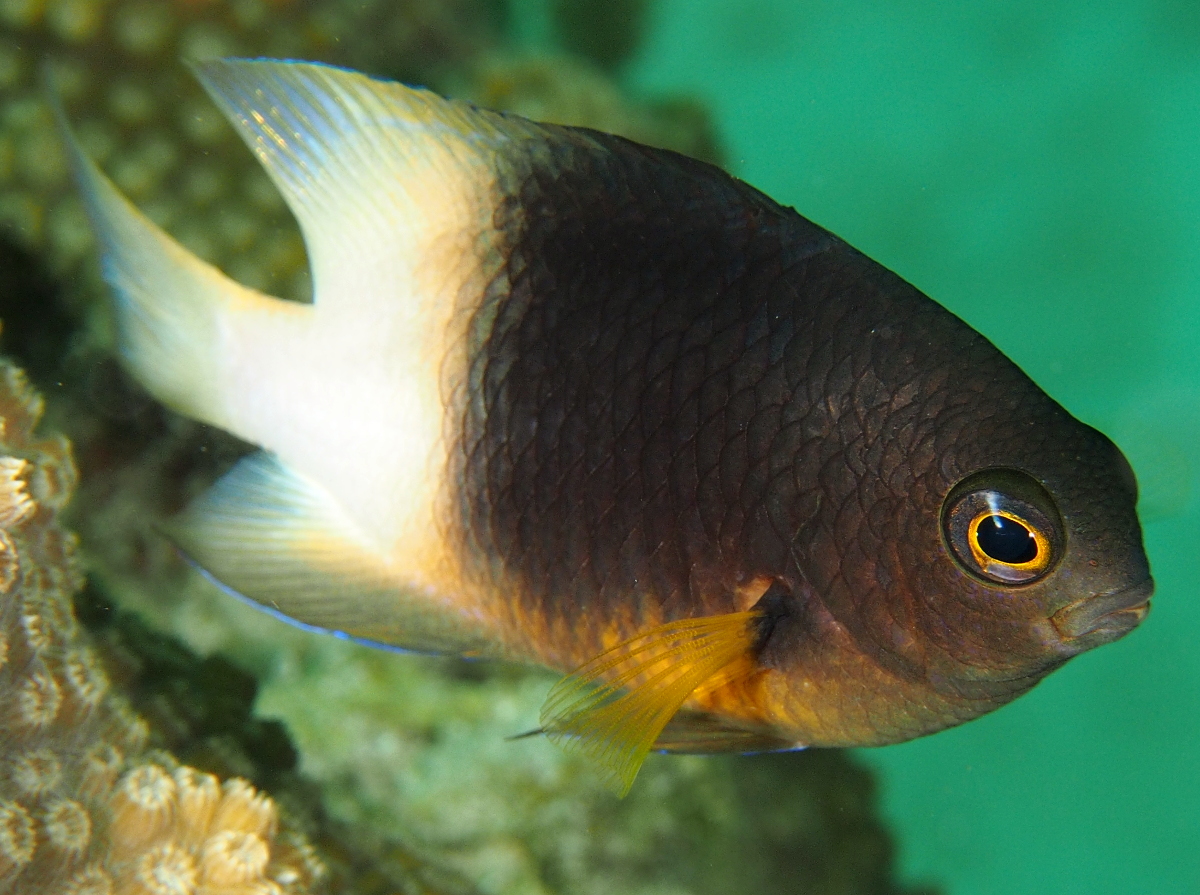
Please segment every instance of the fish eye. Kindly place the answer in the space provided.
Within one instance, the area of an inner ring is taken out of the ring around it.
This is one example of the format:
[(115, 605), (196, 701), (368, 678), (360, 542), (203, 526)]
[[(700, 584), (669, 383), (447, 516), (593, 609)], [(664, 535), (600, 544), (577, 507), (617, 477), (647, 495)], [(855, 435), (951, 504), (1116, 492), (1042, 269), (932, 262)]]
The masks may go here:
[(1013, 585), (1030, 583), (1045, 575), (1061, 555), (1064, 541), (1062, 523), (1051, 497), (1040, 484), (1025, 474), (1015, 470), (995, 469), (972, 474), (952, 489), (942, 508), (943, 537), (952, 556), (965, 571), (990, 583)]

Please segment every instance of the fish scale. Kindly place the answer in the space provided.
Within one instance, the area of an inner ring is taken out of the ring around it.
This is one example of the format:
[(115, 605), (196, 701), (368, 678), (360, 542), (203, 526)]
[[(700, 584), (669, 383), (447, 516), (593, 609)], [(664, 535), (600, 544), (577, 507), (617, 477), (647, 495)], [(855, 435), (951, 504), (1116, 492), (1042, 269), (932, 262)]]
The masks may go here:
[(215, 60), (195, 66), (202, 82), (273, 178), (300, 222), (313, 264), (314, 304), (299, 306), (242, 288), (186, 252), (123, 200), (62, 127), (115, 294), (124, 362), (160, 400), (262, 446), (166, 527), (183, 551), (224, 589), (294, 623), (380, 646), (540, 663), (567, 674), (548, 696), (539, 733), (591, 754), (624, 792), (648, 750), (735, 751), (895, 743), (964, 722), (1015, 698), (1073, 655), (1124, 636), (1145, 617), (1153, 587), (1135, 511), (1136, 483), (1120, 452), (1100, 433), (1074, 419), (983, 337), (915, 288), (813, 223), (710, 165), (594, 131), (531, 123), (344, 70), (298, 62)]

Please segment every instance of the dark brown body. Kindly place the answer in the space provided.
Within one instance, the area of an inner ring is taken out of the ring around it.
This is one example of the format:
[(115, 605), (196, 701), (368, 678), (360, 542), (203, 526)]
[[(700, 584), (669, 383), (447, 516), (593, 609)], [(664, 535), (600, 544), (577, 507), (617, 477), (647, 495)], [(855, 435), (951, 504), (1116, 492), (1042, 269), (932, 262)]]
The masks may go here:
[(512, 657), (571, 672), (542, 711), (547, 734), (585, 741), (627, 787), (650, 743), (723, 750), (896, 742), (961, 722), (1011, 700), (1072, 655), (1124, 635), (1144, 617), (1152, 588), (1135, 510), (1136, 488), (1129, 466), (1107, 438), (1072, 418), (986, 340), (914, 288), (812, 223), (709, 165), (590, 131), (537, 125), (323, 65), (235, 59), (199, 63), (196, 73), (276, 181), (302, 226), (313, 263), (314, 303), (300, 306), (245, 289), (190, 255), (128, 204), (62, 129), (116, 296), (122, 355), (142, 384), (173, 408), (261, 445), (170, 524), (173, 538), (215, 582), (282, 617), (367, 642), (428, 651)]
[[(1092, 641), (1061, 637), (1050, 618), (1072, 602), (1148, 582), (1130, 471), (1111, 441), (1069, 415), (983, 337), (907, 283), (821, 228), (707, 165), (591, 132), (549, 128), (503, 161), (495, 223), (505, 240), (502, 270), (473, 319), (459, 476), (463, 539), (493, 588), (511, 596), (509, 626), (528, 654), (568, 670), (625, 638), (666, 620), (746, 610), (771, 582), (785, 588), (787, 611), (755, 654), (761, 674), (700, 706), (783, 728), (810, 745), (897, 741), (966, 720), (1013, 698)], [(1053, 495), (1069, 537), (1055, 574), (1022, 588), (997, 588), (964, 572), (945, 549), (939, 517), (949, 491), (967, 475), (990, 468), (1021, 469)]]

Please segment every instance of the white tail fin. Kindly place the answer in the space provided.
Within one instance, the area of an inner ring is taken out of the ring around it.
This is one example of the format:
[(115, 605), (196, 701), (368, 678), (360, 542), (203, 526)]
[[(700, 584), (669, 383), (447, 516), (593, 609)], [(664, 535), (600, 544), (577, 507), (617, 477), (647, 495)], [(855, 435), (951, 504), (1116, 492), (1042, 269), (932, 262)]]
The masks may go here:
[(133, 374), (160, 401), (187, 416), (234, 431), (238, 430), (227, 409), (224, 391), (231, 339), (238, 330), (254, 330), (256, 320), (303, 316), (306, 306), (271, 298), (237, 283), (181, 246), (127, 201), (82, 150), (59, 108), (57, 114), (71, 166), (100, 245), (104, 276), (117, 297), (119, 351)]
[(417, 649), (478, 652), (485, 624), (478, 607), (464, 607), (459, 559), (442, 526), (449, 466), (441, 374), (452, 363), (466, 364), (464, 302), (482, 299), (500, 262), (493, 225), (497, 155), (505, 141), (536, 128), (396, 84), (321, 65), (237, 59), (199, 63), (195, 72), (278, 185), (301, 225), (313, 270), (314, 302), (310, 306), (275, 299), (242, 287), (186, 251), (130, 205), (87, 158), (62, 122), (76, 176), (101, 243), (106, 276), (116, 292), (122, 352), (136, 377), (171, 407), (234, 433), (271, 451), (242, 463), (179, 520), (174, 531), (190, 555), (230, 589), (305, 624)]

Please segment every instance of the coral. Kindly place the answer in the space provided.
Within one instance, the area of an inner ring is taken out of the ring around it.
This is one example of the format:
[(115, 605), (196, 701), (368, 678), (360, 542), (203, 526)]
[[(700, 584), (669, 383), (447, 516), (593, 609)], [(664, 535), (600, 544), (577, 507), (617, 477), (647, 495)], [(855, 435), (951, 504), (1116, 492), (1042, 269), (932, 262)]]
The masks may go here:
[[(250, 892), (281, 895), (288, 891), (304, 891), (311, 887), (314, 865), (307, 851), (275, 845), (278, 822), (275, 804), (245, 781), (236, 778), (219, 783), (216, 777), (183, 766), (170, 771), (158, 764), (146, 763), (133, 768), (120, 779), (108, 801), (107, 850), (102, 862), (88, 865), (86, 871), (94, 881), (103, 873), (113, 880), (114, 891), (152, 895), (197, 892), (234, 895)], [(87, 815), (80, 812), (74, 823), (85, 828)]]
[(0, 361), (0, 767), (0, 892), (228, 893), (308, 892), (320, 870), (299, 838), (278, 836), (277, 810), (272, 800), (239, 778), (224, 781), (177, 764), (169, 755), (147, 751), (148, 726), (113, 689), (97, 654), (73, 616), (71, 598), (83, 585), (72, 537), (57, 524), (57, 516), (74, 491), (75, 471), (67, 442), (60, 436), (35, 436), (43, 404), (16, 368)]
[[(107, 167), (121, 189), (190, 248), (249, 285), (292, 296), (307, 295), (305, 258), (298, 232), (273, 187), (180, 61), (235, 53), (297, 57), (368, 67), (378, 73), (427, 80), (490, 42), (495, 30), (473, 0), (386, 2), (382, 0), (238, 0), (234, 2), (151, 2), (147, 0), (10, 0), (0, 3), (0, 222), (25, 245), (44, 250), (55, 271), (74, 273), (93, 245), (80, 205), (69, 189), (67, 173), (48, 109), (42, 100), (37, 67), (49, 58), (60, 93), (89, 153)], [(375, 36), (371, 43), (349, 39), (357, 33)]]
[[(77, 317), (89, 314), (88, 299), (99, 294), (94, 270), (85, 266), (93, 245), (82, 207), (73, 192), (37, 71), (49, 59), (55, 85), (88, 153), (106, 168), (123, 191), (192, 250), (248, 285), (298, 299), (309, 294), (304, 249), (297, 229), (275, 189), (180, 61), (217, 55), (264, 55), (325, 61), (437, 87), (454, 83), (451, 74), (472, 71), (476, 59), (501, 47), (504, 4), (498, 0), (244, 0), (233, 2), (152, 2), (148, 0), (3, 0), (0, 4), (0, 228), (24, 246), (41, 251), (59, 276), (88, 276), (74, 297)], [(706, 120), (685, 102), (642, 108), (623, 100), (612, 83), (561, 63), (543, 76), (537, 64), (507, 75), (526, 109), (530, 96), (542, 91), (556, 110), (577, 103), (573, 119), (601, 128), (613, 122), (620, 130), (683, 149), (713, 145)], [(491, 67), (482, 73), (493, 85), (466, 91), (504, 109), (514, 91), (497, 90)], [(651, 123), (662, 113), (669, 123), (664, 129)], [(684, 136), (691, 127), (700, 133), (695, 139)], [(565, 77), (568, 95), (555, 77)]]
[(90, 633), (114, 684), (149, 724), (151, 741), (186, 763), (221, 776), (239, 775), (271, 794), (297, 829), (303, 830), (320, 855), (328, 891), (353, 895), (418, 891), (427, 895), (472, 895), (476, 890), (461, 876), (407, 844), (366, 829), (337, 822), (323, 809), (320, 790), (297, 771), (297, 754), (282, 723), (252, 715), (257, 688), (255, 679), (221, 656), (199, 657), (179, 640), (150, 629), (136, 614), (117, 608), (99, 588), (89, 585), (76, 598), (76, 611), (82, 625)]
[(78, 201), (73, 194), (48, 109), (42, 99), (37, 67), (42, 60), (51, 60), (55, 82), (90, 152), (109, 168), (123, 189), (200, 255), (230, 268), (249, 282), (293, 292), (304, 287), (279, 281), (303, 269), (303, 250), (274, 191), (241, 157), (242, 150), (180, 63), (181, 58), (250, 49), (243, 36), (255, 36), (257, 44), (285, 54), (297, 47), (298, 7), (287, 3), (272, 11), (268, 29), (265, 4), (256, 15), (251, 4), (189, 4), (52, 0), (46, 3), (4, 3), (0, 34), (0, 220), (24, 245), (42, 250), (56, 272), (74, 274), (92, 251), (90, 232)]

